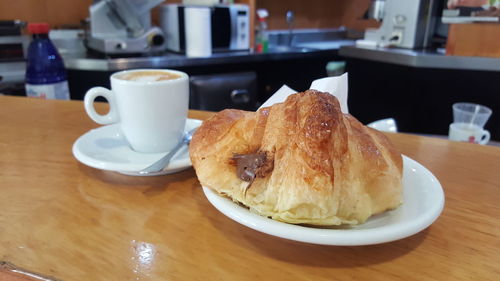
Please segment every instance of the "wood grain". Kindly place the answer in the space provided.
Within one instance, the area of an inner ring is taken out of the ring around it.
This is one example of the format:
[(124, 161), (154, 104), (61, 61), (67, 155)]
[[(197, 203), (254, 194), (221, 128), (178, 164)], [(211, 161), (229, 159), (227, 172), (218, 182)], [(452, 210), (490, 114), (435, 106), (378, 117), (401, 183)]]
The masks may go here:
[[(292, 0), (287, 1), (281, 0), (236, 0), (235, 3), (247, 4), (250, 8), (250, 19), (251, 37), (253, 43), (255, 20), (256, 16), (255, 11), (259, 8), (267, 8), (270, 12), (269, 25), (270, 29), (288, 29), (285, 19), (286, 10), (294, 10), (296, 17), (295, 28), (335, 28), (341, 26), (361, 30), (370, 27), (376, 27), (380, 24), (372, 20), (361, 19), (368, 7), (370, 0), (352, 0), (348, 1), (334, 0), (314, 0), (310, 1)], [(1, 0), (0, 5), (0, 19), (18, 19), (29, 22), (48, 22), (53, 29), (66, 26), (79, 26), (81, 22), (89, 16), (89, 8), (93, 1), (89, 0)], [(152, 23), (159, 26), (159, 7), (152, 9)], [(179, 3), (183, 0), (168, 0), (161, 4)]]
[[(500, 148), (453, 142), (441, 139), (401, 134), (389, 134), (390, 138), (402, 152), (430, 169), (443, 185), (447, 203), (441, 217), (429, 228), (406, 239), (379, 245), (356, 247), (339, 247), (305, 244), (277, 238), (251, 230), (227, 218), (212, 207), (204, 196), (192, 169), (177, 174), (157, 177), (131, 177), (91, 168), (79, 163), (71, 154), (71, 146), (80, 135), (97, 126), (85, 115), (82, 103), (77, 101), (55, 101), (8, 97), (3, 96), (0, 102), (0, 259), (30, 271), (62, 280), (392, 280), (498, 280), (500, 259), (500, 175)], [(190, 117), (205, 118), (209, 113), (192, 112)]]
[(269, 17), (268, 21), (269, 29), (288, 29), (288, 25), (286, 21), (286, 13), (289, 9), (295, 13), (295, 19), (294, 28), (337, 28), (341, 26), (359, 30), (363, 30), (369, 27), (377, 27), (381, 24), (373, 20), (364, 20), (363, 17), (369, 6), (371, 0), (353, 0), (349, 1), (335, 0), (314, 0), (310, 1), (296, 0), (290, 0), (286, 1), (280, 0), (272, 0), (260, 1), (256, 0), (256, 8), (266, 8), (269, 12)]
[(79, 26), (81, 21), (89, 16), (88, 8), (92, 4), (92, 0), (73, 0), (69, 1), (65, 0), (2, 0), (0, 3), (0, 19), (8, 20), (17, 19), (29, 22), (47, 22), (52, 28), (66, 25)]
[(500, 24), (496, 23), (471, 23), (467, 24), (450, 24), (447, 43), (446, 46), (446, 55), (467, 56), (494, 57), (500, 57), (500, 46), (498, 43), (498, 38), (500, 38)]

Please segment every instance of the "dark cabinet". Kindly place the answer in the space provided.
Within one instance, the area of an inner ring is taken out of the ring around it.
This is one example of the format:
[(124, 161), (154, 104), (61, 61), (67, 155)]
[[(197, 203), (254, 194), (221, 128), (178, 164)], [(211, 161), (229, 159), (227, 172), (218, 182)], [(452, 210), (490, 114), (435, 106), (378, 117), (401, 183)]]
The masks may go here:
[(491, 132), (492, 139), (500, 141), (500, 91), (495, 81), (500, 81), (500, 72), (490, 71), (479, 71), (448, 69), (420, 68), (356, 59), (347, 59), (347, 70), (349, 74), (349, 112), (365, 124), (379, 119), (391, 117), (397, 120), (399, 131), (404, 132), (443, 135), (448, 135), (449, 125), (453, 120), (452, 111), (452, 104), (458, 102), (471, 102), (486, 105), (492, 109), (493, 113), (485, 128)]
[(257, 98), (257, 76), (255, 72), (237, 72), (231, 73), (204, 75), (196, 75), (190, 76), (190, 95), (189, 104), (191, 109), (196, 109), (212, 111), (219, 111), (226, 108), (230, 108), (246, 110), (256, 110), (259, 105)]

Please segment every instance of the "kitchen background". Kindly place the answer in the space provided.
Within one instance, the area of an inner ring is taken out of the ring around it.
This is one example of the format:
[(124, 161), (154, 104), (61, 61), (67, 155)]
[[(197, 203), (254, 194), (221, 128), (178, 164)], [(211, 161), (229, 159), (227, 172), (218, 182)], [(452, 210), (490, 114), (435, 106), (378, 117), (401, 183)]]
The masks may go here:
[[(312, 79), (328, 76), (327, 65), (332, 62), (341, 62), (349, 73), (349, 106), (351, 113), (364, 123), (390, 117), (395, 118), (401, 132), (446, 135), (452, 118), (451, 104), (458, 101), (474, 102), (486, 105), (493, 109), (493, 115), (485, 127), (492, 132), (492, 139), (500, 140), (500, 90), (495, 81), (500, 81), (500, 58), (481, 58), (466, 61), (459, 59), (454, 62), (436, 65), (443, 60), (446, 43), (446, 30), (444, 35), (431, 49), (422, 53), (389, 51), (370, 54), (360, 53), (354, 48), (337, 47), (319, 51), (288, 54), (272, 54), (261, 56), (249, 53), (244, 56), (235, 56), (204, 59), (181, 60), (177, 57), (166, 57), (161, 65), (182, 70), (196, 78), (194, 89), (198, 87), (211, 88), (206, 83), (215, 77), (230, 87), (248, 86), (248, 91), (253, 93), (247, 104), (239, 105), (229, 101), (216, 104), (204, 103), (193, 104), (192, 108), (218, 110), (224, 107), (238, 107), (246, 109), (254, 109), (284, 83), (297, 90), (306, 90)], [(373, 19), (363, 18), (371, 2), (367, 0), (240, 0), (234, 2), (249, 5), (251, 26), (256, 26), (255, 10), (264, 8), (269, 11), (268, 25), (270, 32), (287, 30), (286, 11), (293, 11), (295, 16), (293, 28), (296, 32), (305, 29), (339, 29), (342, 36), (338, 41), (362, 39), (364, 29), (380, 27), (380, 23)], [(0, 19), (18, 19), (29, 22), (47, 21), (52, 28), (78, 28), (87, 17), (92, 0), (2, 0), (0, 4)], [(90, 67), (66, 60), (72, 99), (81, 99), (88, 88), (97, 85), (109, 86), (108, 75), (113, 72), (128, 67), (134, 68), (135, 64), (121, 64), (115, 59), (107, 57), (98, 58), (92, 57), (92, 62), (100, 67)], [(152, 10), (152, 24), (159, 25), (159, 6)], [(214, 93), (222, 92), (219, 87), (208, 96), (216, 98)], [(235, 86), (232, 81), (245, 81)], [(251, 31), (251, 43), (256, 39)], [(182, 1), (164, 1), (168, 4)]]
[[(263, 8), (268, 9), (270, 16), (268, 22), (270, 29), (287, 29), (285, 18), (286, 11), (291, 10), (295, 12), (296, 19), (295, 28), (329, 28), (343, 26), (355, 29), (363, 29), (367, 27), (374, 27), (379, 25), (375, 20), (363, 20), (362, 16), (370, 4), (370, 0), (311, 0), (307, 1), (295, 0), (240, 0), (233, 2), (249, 5), (252, 15), (255, 14), (256, 9)], [(92, 4), (93, 0), (2, 0), (0, 3), (0, 19), (21, 19), (25, 21), (41, 21), (48, 22), (52, 27), (69, 26), (78, 26), (82, 20), (88, 17), (88, 8)], [(153, 10), (152, 18), (154, 23), (158, 24), (158, 15), (159, 9), (158, 7)], [(183, 2), (180, 0), (164, 1), (168, 4)], [(251, 21), (255, 18), (251, 16)]]

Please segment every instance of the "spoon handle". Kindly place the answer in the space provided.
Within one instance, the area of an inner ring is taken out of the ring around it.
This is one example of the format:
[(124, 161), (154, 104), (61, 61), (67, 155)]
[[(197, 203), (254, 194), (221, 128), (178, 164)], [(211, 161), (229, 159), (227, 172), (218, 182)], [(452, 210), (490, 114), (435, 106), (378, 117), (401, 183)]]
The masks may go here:
[(162, 171), (169, 163), (172, 158), (180, 148), (184, 145), (189, 145), (189, 144), (191, 140), (192, 136), (197, 129), (198, 128), (194, 128), (189, 131), (190, 132), (185, 133), (181, 140), (173, 149), (160, 159), (151, 165), (144, 169), (138, 172), (140, 173), (138, 174), (145, 175), (151, 174)]
[(185, 143), (182, 139), (173, 149), (160, 159), (156, 162), (144, 169), (139, 172), (139, 173), (144, 175), (145, 174), (151, 173), (158, 172), (164, 169), (169, 163), (172, 158), (175, 154)]

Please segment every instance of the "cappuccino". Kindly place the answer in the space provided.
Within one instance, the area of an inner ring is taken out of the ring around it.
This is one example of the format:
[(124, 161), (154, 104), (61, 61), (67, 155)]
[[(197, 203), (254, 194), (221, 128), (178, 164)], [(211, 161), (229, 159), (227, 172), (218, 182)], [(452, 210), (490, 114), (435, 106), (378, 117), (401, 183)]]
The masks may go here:
[[(188, 112), (189, 98), (189, 76), (183, 72), (167, 69), (138, 69), (122, 71), (112, 74), (110, 78), (111, 90), (101, 87), (91, 88), (85, 95), (84, 103), (87, 114), (96, 122), (103, 125), (118, 123), (125, 138), (133, 150), (142, 153), (150, 153), (167, 152), (174, 148), (181, 141), (184, 131)], [(104, 97), (109, 103), (109, 112), (105, 115), (98, 114), (94, 107), (94, 100), (98, 97)]]
[(119, 75), (116, 77), (122, 80), (141, 82), (153, 82), (160, 81), (179, 79), (182, 76), (176, 73), (165, 71), (153, 70), (149, 71), (145, 70), (146, 71), (139, 71), (127, 72), (121, 75)]

